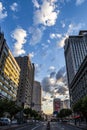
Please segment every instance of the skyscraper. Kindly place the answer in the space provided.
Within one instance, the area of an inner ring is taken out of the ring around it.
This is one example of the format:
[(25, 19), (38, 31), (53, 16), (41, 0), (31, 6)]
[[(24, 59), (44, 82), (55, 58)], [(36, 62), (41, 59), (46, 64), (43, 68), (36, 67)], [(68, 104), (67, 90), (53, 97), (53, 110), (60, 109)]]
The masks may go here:
[(53, 101), (53, 111), (55, 112), (59, 112), (61, 108), (61, 100), (59, 98), (55, 98)]
[(74, 104), (81, 98), (87, 94), (86, 89), (87, 84), (86, 80), (87, 74), (86, 68), (87, 69), (86, 65), (87, 57), (87, 31), (84, 30), (79, 32), (79, 35), (75, 36), (68, 36), (70, 37), (65, 40), (65, 47), (64, 45), (65, 54), (66, 66), (67, 72), (68, 84), (70, 95), (71, 107)]
[(16, 100), (18, 86), (20, 73), (20, 68), (17, 63), (10, 50), (8, 46), (4, 37), (4, 35), (1, 31), (0, 33), (0, 98), (7, 98), (11, 100)]
[(21, 69), (20, 76), (19, 85), (17, 97), (18, 104), (21, 105), (25, 108), (26, 107), (31, 107), (32, 99), (33, 84), (34, 80), (34, 64), (32, 64), (29, 58), (29, 56), (25, 56), (23, 57), (15, 57), (15, 58)]
[(33, 90), (33, 94), (32, 103), (35, 105), (31, 107), (33, 108), (31, 109), (38, 111), (36, 112), (41, 112), (41, 101), (42, 91), (41, 87), (40, 82), (36, 81), (34, 81)]

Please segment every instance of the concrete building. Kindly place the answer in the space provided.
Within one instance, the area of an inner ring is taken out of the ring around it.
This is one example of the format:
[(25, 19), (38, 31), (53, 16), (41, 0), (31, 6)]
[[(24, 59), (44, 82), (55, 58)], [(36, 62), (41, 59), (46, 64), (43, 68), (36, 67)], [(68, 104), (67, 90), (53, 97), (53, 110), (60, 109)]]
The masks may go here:
[(20, 73), (20, 68), (17, 63), (10, 50), (8, 46), (7, 45), (6, 41), (4, 37), (4, 35), (1, 31), (0, 33), (0, 98), (7, 98), (12, 100), (16, 100), (18, 86)]
[(70, 101), (71, 100), (67, 99), (63, 101), (63, 108), (66, 109), (70, 109)]
[(65, 54), (66, 66), (67, 72), (68, 84), (70, 96), (70, 100), (71, 106), (77, 102), (78, 100), (86, 95), (87, 95), (87, 91), (86, 93), (87, 87), (87, 82), (85, 81), (87, 78), (87, 31), (84, 30), (79, 32), (79, 35), (75, 36), (68, 36), (70, 37), (65, 40), (65, 47), (64, 45)]
[(33, 104), (32, 109), (38, 112), (41, 112), (41, 103), (42, 91), (41, 87), (40, 82), (36, 81), (34, 81), (33, 90), (33, 98), (32, 102), (34, 105)]
[(33, 92), (32, 88), (33, 90), (34, 75), (34, 64), (32, 64), (29, 58), (29, 56), (26, 56), (22, 57), (15, 57), (15, 58), (21, 69), (20, 76), (19, 85), (17, 97), (18, 104), (21, 105), (25, 108), (27, 107), (31, 107), (32, 99), (32, 90)]

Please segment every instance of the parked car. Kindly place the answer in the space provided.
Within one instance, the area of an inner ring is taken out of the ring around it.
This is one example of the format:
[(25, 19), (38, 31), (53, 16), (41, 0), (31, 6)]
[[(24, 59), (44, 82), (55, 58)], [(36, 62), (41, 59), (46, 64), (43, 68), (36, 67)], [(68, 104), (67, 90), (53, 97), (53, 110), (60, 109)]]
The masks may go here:
[(13, 119), (11, 122), (11, 124), (17, 124), (17, 119)]
[(9, 118), (5, 118), (4, 117), (0, 118), (0, 125), (10, 125), (11, 124), (11, 120)]

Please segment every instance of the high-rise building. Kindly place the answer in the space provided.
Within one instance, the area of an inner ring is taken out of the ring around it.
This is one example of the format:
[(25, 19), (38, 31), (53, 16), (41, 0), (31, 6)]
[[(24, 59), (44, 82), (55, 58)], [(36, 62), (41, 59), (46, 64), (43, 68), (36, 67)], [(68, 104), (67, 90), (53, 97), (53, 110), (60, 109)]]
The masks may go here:
[(67, 72), (68, 84), (70, 96), (70, 100), (71, 106), (74, 104), (80, 99), (86, 95), (87, 95), (87, 31), (84, 30), (79, 32), (79, 35), (75, 36), (68, 36), (70, 37), (65, 40), (65, 47), (64, 45), (65, 54), (66, 66)]
[(20, 76), (19, 85), (18, 89), (17, 100), (18, 104), (24, 107), (24, 108), (27, 107), (31, 107), (32, 99), (32, 90), (33, 92), (32, 88), (33, 90), (34, 75), (34, 64), (32, 64), (29, 58), (29, 56), (20, 57), (22, 56), (18, 57), (15, 57), (15, 58), (21, 69)]
[(53, 101), (53, 109), (54, 113), (59, 112), (61, 108), (61, 100), (59, 98), (55, 98)]
[(71, 100), (67, 99), (63, 101), (63, 108), (68, 109), (70, 108), (70, 101)]
[(36, 112), (41, 112), (41, 101), (42, 91), (40, 82), (36, 81), (34, 81), (33, 90), (33, 95), (32, 102), (33, 104), (32, 109), (38, 111)]
[(20, 73), (20, 68), (17, 63), (10, 50), (8, 46), (7, 45), (6, 41), (4, 37), (4, 35), (1, 31), (0, 33), (0, 98), (6, 98), (14, 100), (16, 100), (18, 86)]

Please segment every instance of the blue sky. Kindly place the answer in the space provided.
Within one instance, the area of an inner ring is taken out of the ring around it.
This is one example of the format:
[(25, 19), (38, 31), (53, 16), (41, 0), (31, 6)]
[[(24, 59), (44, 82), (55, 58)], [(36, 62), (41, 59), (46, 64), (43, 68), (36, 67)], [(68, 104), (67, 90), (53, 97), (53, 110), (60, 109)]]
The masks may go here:
[(45, 113), (51, 113), (53, 108), (52, 105), (53, 98), (58, 97), (62, 99), (63, 100), (69, 98), (68, 93), (66, 77), (65, 63), (64, 54), (64, 40), (70, 35), (78, 35), (79, 31), (80, 30), (87, 29), (87, 0), (0, 0), (0, 22), (1, 30), (4, 32), (7, 43), (9, 47), (13, 53), (14, 56), (20, 56), (29, 55), (31, 59), (32, 62), (35, 63), (36, 72), (35, 73), (35, 80), (40, 81), (43, 89), (43, 97), (42, 99), (43, 103), (42, 109), (43, 109)]

